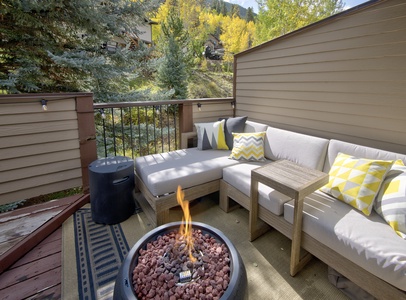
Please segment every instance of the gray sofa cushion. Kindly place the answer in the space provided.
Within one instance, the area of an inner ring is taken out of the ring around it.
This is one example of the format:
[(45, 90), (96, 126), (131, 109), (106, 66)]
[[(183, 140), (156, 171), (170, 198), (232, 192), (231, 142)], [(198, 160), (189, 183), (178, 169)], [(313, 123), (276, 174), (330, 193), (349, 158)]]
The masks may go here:
[(253, 132), (265, 132), (268, 127), (269, 126), (264, 124), (251, 121), (247, 120), (245, 124), (244, 132), (248, 133)]
[(231, 152), (227, 150), (210, 150), (202, 151), (195, 148), (189, 148), (160, 154), (156, 154), (135, 158), (135, 168), (138, 175), (146, 185), (151, 193), (155, 196), (159, 196), (169, 193), (175, 192), (179, 184), (184, 189), (222, 178), (222, 171), (224, 167), (230, 166), (238, 163), (238, 161), (227, 159)]
[(401, 159), (406, 166), (406, 155), (387, 151), (379, 149), (368, 147), (336, 140), (331, 140), (329, 145), (325, 163), (323, 169), (324, 172), (328, 173), (338, 153), (340, 152), (362, 158), (370, 159), (389, 160), (394, 160)]
[[(270, 160), (263, 162), (257, 162), (243, 163), (236, 165), (224, 168), (223, 173), (223, 180), (230, 184), (236, 188), (250, 198), (251, 178), (251, 170), (271, 162)], [(267, 186), (260, 183), (258, 186), (259, 195), (258, 200), (259, 204), (264, 207), (268, 210), (277, 215), (283, 215), (284, 203), (291, 200), (291, 198)]]
[(322, 170), (329, 141), (329, 140), (321, 138), (289, 131), (271, 127), (268, 127), (266, 132), (265, 147), (265, 157), (272, 160), (286, 159), (307, 167), (318, 170)]
[[(402, 290), (406, 290), (406, 241), (397, 235), (393, 229), (378, 215), (374, 212), (368, 217), (361, 212), (342, 202), (319, 191), (318, 191), (305, 198), (303, 220), (303, 231), (322, 243), (371, 273)], [(284, 204), (284, 218), (293, 225), (294, 201), (290, 201)]]

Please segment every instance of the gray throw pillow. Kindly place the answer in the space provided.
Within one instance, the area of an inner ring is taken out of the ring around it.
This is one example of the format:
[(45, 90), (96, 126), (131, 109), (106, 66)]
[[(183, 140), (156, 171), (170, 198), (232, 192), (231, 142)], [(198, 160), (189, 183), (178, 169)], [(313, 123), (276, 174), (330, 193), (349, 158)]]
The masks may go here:
[(226, 120), (224, 129), (225, 135), (226, 143), (229, 149), (232, 150), (233, 148), (233, 137), (232, 133), (244, 133), (245, 123), (248, 117), (246, 116), (241, 116), (243, 117), (226, 118), (222, 118), (218, 119), (221, 120), (225, 119)]

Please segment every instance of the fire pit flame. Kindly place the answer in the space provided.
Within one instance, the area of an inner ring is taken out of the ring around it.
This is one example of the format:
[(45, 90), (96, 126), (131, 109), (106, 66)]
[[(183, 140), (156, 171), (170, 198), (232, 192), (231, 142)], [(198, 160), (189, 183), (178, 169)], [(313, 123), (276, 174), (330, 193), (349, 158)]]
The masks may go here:
[(185, 241), (187, 250), (189, 254), (189, 258), (191, 262), (195, 262), (196, 260), (197, 259), (193, 256), (194, 246), (194, 241), (192, 233), (192, 220), (189, 208), (189, 201), (184, 201), (184, 193), (181, 188), (181, 186), (178, 186), (177, 193), (177, 201), (179, 205), (180, 205), (183, 211), (184, 216), (183, 216), (179, 231), (179, 232), (181, 236), (184, 240)]

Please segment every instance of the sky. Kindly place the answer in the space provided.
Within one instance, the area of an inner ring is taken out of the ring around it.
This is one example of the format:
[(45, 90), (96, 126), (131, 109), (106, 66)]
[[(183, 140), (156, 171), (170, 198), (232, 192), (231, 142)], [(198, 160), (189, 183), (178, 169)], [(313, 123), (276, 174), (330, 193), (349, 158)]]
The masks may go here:
[[(258, 13), (258, 6), (256, 1), (254, 0), (224, 0), (227, 2), (238, 4), (243, 7), (245, 8), (252, 7), (255, 13)], [(368, 1), (369, 0), (343, 0), (343, 1), (345, 4), (345, 8), (347, 8), (347, 9), (355, 6)]]

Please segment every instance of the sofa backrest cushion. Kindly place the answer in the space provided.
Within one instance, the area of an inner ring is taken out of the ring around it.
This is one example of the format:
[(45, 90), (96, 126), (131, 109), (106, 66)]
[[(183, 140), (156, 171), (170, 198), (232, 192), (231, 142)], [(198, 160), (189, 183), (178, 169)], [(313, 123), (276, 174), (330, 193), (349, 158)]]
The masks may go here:
[(339, 152), (354, 156), (361, 158), (371, 159), (388, 160), (394, 160), (401, 159), (406, 165), (406, 155), (370, 147), (363, 146), (342, 141), (332, 139), (329, 144), (328, 151), (326, 156), (326, 160), (324, 164), (323, 171), (328, 173), (330, 169), (333, 164), (335, 159)]
[(265, 157), (272, 160), (286, 159), (294, 162), (300, 165), (318, 170), (322, 170), (329, 142), (329, 140), (321, 138), (289, 131), (271, 127), (268, 127), (266, 132), (265, 147)]
[(247, 120), (245, 124), (244, 132), (246, 133), (259, 132), (263, 132), (267, 130), (268, 125)]

